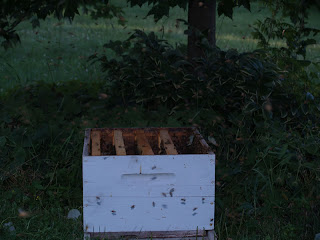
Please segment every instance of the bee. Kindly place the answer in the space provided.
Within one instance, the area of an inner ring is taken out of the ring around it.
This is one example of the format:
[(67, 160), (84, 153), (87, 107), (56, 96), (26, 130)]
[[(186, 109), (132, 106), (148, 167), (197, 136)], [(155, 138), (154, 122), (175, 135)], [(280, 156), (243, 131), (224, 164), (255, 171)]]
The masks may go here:
[(173, 196), (174, 188), (172, 188), (169, 193), (171, 197)]

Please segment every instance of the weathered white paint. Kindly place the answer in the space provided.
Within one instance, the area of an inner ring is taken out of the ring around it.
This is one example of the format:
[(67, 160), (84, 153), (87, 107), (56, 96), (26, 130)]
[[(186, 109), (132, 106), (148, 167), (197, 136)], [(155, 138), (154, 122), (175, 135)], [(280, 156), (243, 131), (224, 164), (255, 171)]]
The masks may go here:
[(214, 186), (215, 182), (214, 175), (215, 168), (214, 159), (214, 155), (208, 155), (204, 154), (198, 155), (187, 155), (164, 155), (144, 156), (140, 155), (130, 156), (87, 157), (84, 157), (83, 168), (83, 172), (84, 196), (139, 196), (159, 197), (165, 193), (169, 196), (169, 191), (173, 189), (172, 195), (177, 196), (214, 196)]
[(119, 232), (124, 231), (166, 231), (187, 230), (206, 229), (213, 229), (213, 220), (212, 212), (214, 212), (214, 205), (209, 203), (214, 201), (214, 197), (208, 197), (206, 201), (202, 201), (202, 197), (184, 197), (186, 198), (176, 197), (169, 198), (161, 197), (134, 197), (130, 198), (126, 197), (84, 197), (85, 227), (90, 232), (111, 232), (115, 231)]
[[(201, 229), (210, 230), (214, 229), (214, 196), (215, 174), (215, 154), (158, 155), (96, 156), (89, 156), (88, 139), (86, 136), (84, 146), (83, 159), (83, 202), (84, 232), (123, 232), (146, 231), (183, 231)], [(90, 132), (86, 131), (86, 135), (90, 137)]]
[(208, 231), (197, 229), (199, 230), (193, 231), (158, 231), (148, 232), (144, 231), (138, 232), (112, 232), (90, 233), (85, 233), (84, 240), (88, 240), (91, 237), (102, 239), (125, 239), (130, 240), (143, 239), (166, 240), (170, 239), (171, 240), (195, 240), (199, 239), (206, 240), (217, 240), (217, 237), (213, 229)]

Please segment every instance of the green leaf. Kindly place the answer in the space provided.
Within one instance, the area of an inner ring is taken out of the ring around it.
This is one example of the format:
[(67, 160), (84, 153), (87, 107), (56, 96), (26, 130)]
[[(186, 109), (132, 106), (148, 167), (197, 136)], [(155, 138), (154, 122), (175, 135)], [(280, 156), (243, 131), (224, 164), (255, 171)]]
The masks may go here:
[(297, 60), (300, 66), (304, 67), (308, 67), (311, 63), (311, 61), (307, 60)]
[(169, 5), (161, 2), (157, 3), (159, 4), (154, 5), (148, 13), (147, 16), (154, 15), (154, 19), (157, 23), (162, 17), (166, 16), (169, 17)]
[(314, 99), (314, 96), (309, 92), (307, 92), (306, 95), (306, 100), (311, 101), (315, 100)]
[(40, 21), (36, 18), (35, 18), (31, 20), (32, 28), (40, 27)]
[(6, 137), (4, 136), (0, 136), (0, 148), (4, 147), (6, 143)]
[(288, 114), (289, 113), (285, 110), (281, 110), (281, 118), (286, 118)]
[(19, 147), (15, 149), (14, 157), (17, 164), (21, 165), (22, 164), (25, 162), (26, 154), (25, 150), (21, 147)]
[(219, 2), (218, 7), (218, 14), (219, 16), (224, 15), (232, 19), (233, 13), (233, 9), (235, 6), (235, 2), (232, 0), (226, 0)]
[(309, 111), (309, 107), (308, 104), (302, 104), (301, 108), (304, 114), (307, 115)]
[(216, 146), (219, 146), (214, 137), (209, 136), (208, 139), (209, 142)]
[(239, 6), (243, 5), (241, 6), (243, 6), (250, 11), (251, 11), (250, 0), (240, 0), (239, 2)]

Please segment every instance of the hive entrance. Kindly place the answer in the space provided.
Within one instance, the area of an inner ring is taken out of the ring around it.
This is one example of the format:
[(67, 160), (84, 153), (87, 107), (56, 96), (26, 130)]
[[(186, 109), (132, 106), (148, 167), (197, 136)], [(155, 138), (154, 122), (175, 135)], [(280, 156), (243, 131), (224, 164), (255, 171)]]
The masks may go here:
[(205, 154), (208, 152), (207, 146), (202, 145), (200, 135), (191, 128), (148, 128), (142, 129), (116, 128), (114, 129), (92, 129), (91, 132), (90, 151), (92, 156), (116, 155), (120, 156), (127, 155), (165, 155), (188, 154), (202, 153)]

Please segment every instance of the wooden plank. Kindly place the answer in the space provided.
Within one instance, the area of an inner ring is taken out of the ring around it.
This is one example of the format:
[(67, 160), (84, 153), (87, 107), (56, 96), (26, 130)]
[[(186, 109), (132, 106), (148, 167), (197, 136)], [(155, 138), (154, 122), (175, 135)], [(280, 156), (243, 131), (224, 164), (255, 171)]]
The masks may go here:
[(99, 156), (101, 155), (100, 140), (101, 139), (100, 135), (100, 131), (98, 130), (93, 130), (91, 133), (91, 155), (94, 156)]
[(126, 151), (123, 138), (122, 133), (122, 131), (120, 130), (114, 130), (114, 144), (116, 152), (116, 155), (126, 155)]
[(84, 221), (84, 227), (87, 232), (101, 232), (125, 232), (166, 231), (200, 230), (214, 230), (214, 204), (209, 204), (214, 202), (214, 197), (209, 197), (207, 202), (203, 204), (201, 196), (197, 197), (190, 197), (183, 201), (179, 198), (175, 197), (140, 197), (136, 198), (120, 197), (106, 197), (95, 196), (91, 197), (84, 197), (83, 207)]
[(208, 240), (217, 240), (218, 239), (216, 234), (214, 230), (210, 230), (209, 232), (208, 230)]
[(141, 155), (154, 155), (154, 154), (150, 145), (147, 139), (143, 130), (139, 130), (137, 131), (136, 132), (136, 138), (137, 146), (138, 150)]
[(89, 234), (93, 237), (101, 237), (111, 239), (120, 239), (124, 237), (127, 239), (129, 238), (134, 239), (153, 239), (160, 238), (158, 239), (168, 238), (171, 240), (175, 239), (173, 238), (179, 239), (188, 237), (189, 238), (195, 237), (199, 237), (199, 239), (206, 236), (206, 231), (202, 230), (197, 230), (199, 231), (155, 231), (133, 232), (101, 232), (91, 233)]
[[(165, 198), (177, 197), (183, 199), (190, 197), (197, 196), (203, 196), (203, 204), (207, 204), (209, 197), (214, 196), (214, 191), (213, 184), (209, 185), (191, 186), (190, 185), (186, 186), (181, 185), (173, 186), (169, 187), (164, 185), (159, 186), (155, 185), (149, 186), (144, 186), (140, 183), (136, 185), (129, 185), (119, 184), (119, 189), (115, 188), (110, 184), (103, 186), (106, 190), (102, 191), (97, 186), (101, 187), (103, 185), (89, 182), (84, 184), (87, 189), (84, 196), (98, 196), (105, 197), (103, 196), (122, 197), (138, 198), (141, 196), (146, 196), (154, 198), (159, 197), (167, 197)], [(138, 188), (137, 192), (133, 191)], [(126, 191), (128, 192), (126, 195)]]
[(154, 197), (163, 196), (163, 192), (168, 198), (179, 196), (214, 196), (215, 170), (215, 166), (214, 155), (201, 154), (197, 155), (155, 155), (151, 157), (147, 155), (108, 156), (92, 157), (84, 157), (83, 166), (83, 196), (109, 196), (134, 197), (145, 196)]
[(90, 134), (91, 130), (90, 129), (86, 129), (85, 132), (84, 144), (83, 149), (83, 156), (89, 156), (90, 152), (89, 154), (90, 149), (89, 151), (90, 147)]
[(214, 154), (210, 147), (203, 138), (201, 134), (200, 133), (197, 128), (193, 128), (194, 135), (195, 134), (198, 138), (200, 143), (205, 150), (206, 148), (206, 152), (209, 154)]
[(170, 136), (167, 130), (160, 130), (160, 141), (162, 141), (164, 147), (167, 154), (168, 155), (177, 155), (178, 153)]

